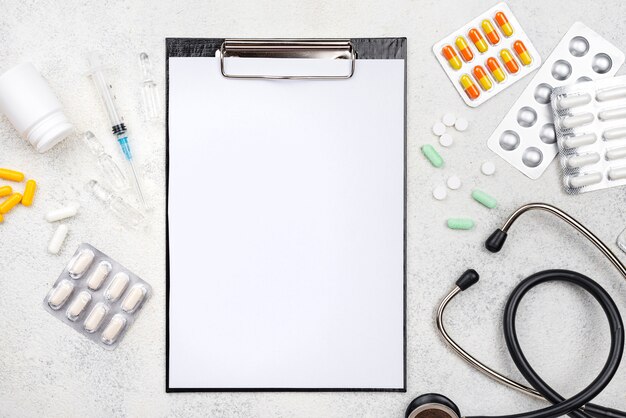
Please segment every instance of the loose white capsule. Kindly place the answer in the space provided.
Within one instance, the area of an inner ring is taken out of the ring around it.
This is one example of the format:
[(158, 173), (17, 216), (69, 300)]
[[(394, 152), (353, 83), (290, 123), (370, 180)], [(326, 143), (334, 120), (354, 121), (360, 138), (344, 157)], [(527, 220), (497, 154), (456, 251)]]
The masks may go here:
[(52, 309), (56, 310), (60, 308), (67, 300), (71, 294), (73, 290), (74, 286), (71, 282), (67, 280), (63, 280), (52, 290), (48, 299), (48, 304)]
[(112, 268), (111, 264), (105, 261), (101, 261), (88, 278), (87, 283), (88, 287), (92, 290), (98, 290), (107, 277), (110, 272)]
[(119, 314), (115, 314), (112, 318), (109, 323), (104, 330), (101, 337), (102, 341), (106, 344), (113, 344), (118, 338), (121, 332), (124, 328), (127, 322), (125, 318)]
[(66, 313), (67, 318), (71, 320), (71, 321), (75, 321), (82, 313), (92, 298), (89, 292), (85, 291), (81, 291), (68, 309)]
[(84, 329), (89, 333), (93, 333), (98, 329), (102, 322), (108, 311), (107, 307), (103, 304), (99, 302), (93, 309), (87, 317), (84, 323)]
[(114, 301), (118, 300), (125, 290), (129, 282), (129, 276), (123, 272), (118, 272), (114, 277), (111, 283), (108, 287), (105, 292), (105, 298), (110, 301), (114, 302)]
[(66, 238), (69, 230), (68, 225), (62, 224), (57, 227), (49, 243), (48, 248), (48, 252), (52, 254), (58, 254), (62, 245)]
[(136, 285), (131, 288), (128, 294), (124, 299), (121, 305), (121, 309), (128, 313), (132, 313), (137, 308), (144, 298), (146, 291), (145, 287), (141, 285)]
[(76, 215), (79, 208), (78, 204), (73, 204), (48, 212), (45, 216), (46, 221), (53, 222), (72, 217)]
[(569, 116), (562, 119), (561, 123), (564, 128), (568, 129), (577, 127), (585, 125), (591, 123), (594, 119), (594, 115), (591, 113), (584, 113), (584, 114)]
[(558, 100), (558, 108), (565, 109), (585, 105), (591, 102), (591, 96), (588, 94), (579, 94), (581, 95), (564, 96)]
[(75, 279), (80, 278), (84, 274), (91, 264), (95, 256), (95, 254), (90, 250), (86, 249), (81, 251), (78, 255), (73, 258), (68, 269), (68, 272), (71, 277)]

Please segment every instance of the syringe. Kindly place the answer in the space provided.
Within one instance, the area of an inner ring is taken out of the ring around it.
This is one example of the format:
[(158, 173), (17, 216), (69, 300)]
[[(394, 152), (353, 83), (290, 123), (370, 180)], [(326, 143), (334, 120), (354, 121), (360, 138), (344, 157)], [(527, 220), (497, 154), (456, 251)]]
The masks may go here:
[(140, 181), (135, 168), (127, 134), (127, 129), (115, 105), (115, 101), (111, 85), (106, 82), (103, 71), (103, 67), (101, 57), (96, 53), (91, 53), (88, 58), (90, 67), (90, 74), (101, 96), (110, 120), (112, 127), (112, 131), (116, 138), (129, 165), (134, 178), (135, 187), (144, 209), (147, 207), (145, 199), (141, 188)]

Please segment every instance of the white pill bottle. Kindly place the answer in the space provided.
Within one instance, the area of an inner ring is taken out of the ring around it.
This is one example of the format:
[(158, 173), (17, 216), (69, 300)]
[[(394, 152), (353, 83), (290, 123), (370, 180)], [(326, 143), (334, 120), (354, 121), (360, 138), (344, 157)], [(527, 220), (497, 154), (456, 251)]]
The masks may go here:
[(11, 68), (0, 76), (0, 113), (4, 114), (21, 136), (33, 146), (40, 153), (46, 152), (73, 132), (73, 127), (63, 112), (61, 104), (45, 79), (41, 76), (32, 63), (24, 63)]

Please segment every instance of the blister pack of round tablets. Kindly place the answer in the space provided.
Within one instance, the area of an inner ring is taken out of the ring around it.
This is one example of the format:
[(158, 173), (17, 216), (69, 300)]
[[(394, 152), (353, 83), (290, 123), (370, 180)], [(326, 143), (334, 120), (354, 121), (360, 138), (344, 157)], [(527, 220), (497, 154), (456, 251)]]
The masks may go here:
[(558, 152), (550, 102), (550, 97), (554, 88), (575, 83), (609, 77), (615, 74), (624, 61), (624, 54), (613, 45), (582, 23), (576, 22), (567, 32), (487, 141), (489, 148), (531, 179), (539, 178)]
[(563, 184), (566, 192), (573, 194), (626, 185), (626, 76), (622, 76), (563, 87), (555, 89), (552, 95), (552, 106), (559, 149), (559, 155), (563, 176)]
[(54, 316), (99, 345), (110, 350), (115, 349), (127, 331), (134, 322), (138, 313), (149, 298), (152, 292), (151, 286), (146, 282), (112, 259), (91, 245), (82, 243), (43, 301), (44, 308)]
[(541, 57), (506, 3), (502, 1), (433, 45), (433, 52), (455, 88), (467, 105), (471, 107), (478, 106), (541, 66)]

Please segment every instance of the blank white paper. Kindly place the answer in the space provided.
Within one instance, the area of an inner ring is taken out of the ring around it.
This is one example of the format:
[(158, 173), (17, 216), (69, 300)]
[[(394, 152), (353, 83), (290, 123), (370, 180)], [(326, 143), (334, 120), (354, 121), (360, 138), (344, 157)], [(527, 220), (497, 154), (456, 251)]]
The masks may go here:
[[(169, 58), (169, 388), (178, 389), (404, 389), (404, 91), (404, 60), (358, 60), (353, 78), (333, 81), (233, 80), (222, 77), (217, 58)], [(291, 71), (315, 65), (336, 73), (338, 68), (335, 61), (303, 59), (288, 63)], [(261, 62), (266, 70), (280, 60), (242, 60), (241, 66)]]

